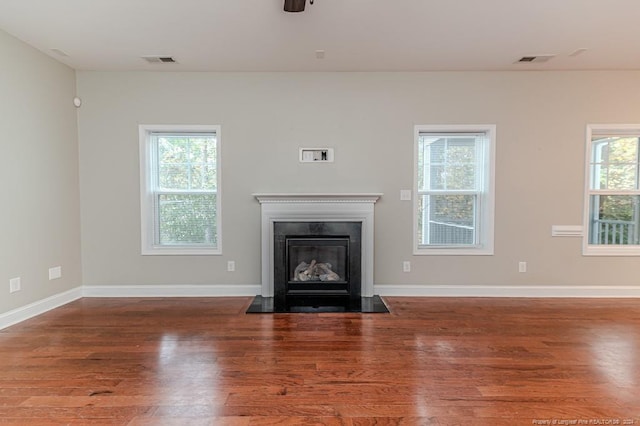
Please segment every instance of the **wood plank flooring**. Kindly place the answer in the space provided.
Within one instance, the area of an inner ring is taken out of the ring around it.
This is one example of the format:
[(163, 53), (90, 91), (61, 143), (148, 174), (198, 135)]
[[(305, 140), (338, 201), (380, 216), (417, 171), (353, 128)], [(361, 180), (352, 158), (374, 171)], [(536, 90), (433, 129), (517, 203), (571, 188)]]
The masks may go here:
[(558, 299), (481, 299), (385, 298), (391, 314), (244, 314), (252, 298), (147, 298), (117, 299), (85, 298), (0, 331), (0, 425), (281, 425), (433, 425), (640, 424), (640, 300)]

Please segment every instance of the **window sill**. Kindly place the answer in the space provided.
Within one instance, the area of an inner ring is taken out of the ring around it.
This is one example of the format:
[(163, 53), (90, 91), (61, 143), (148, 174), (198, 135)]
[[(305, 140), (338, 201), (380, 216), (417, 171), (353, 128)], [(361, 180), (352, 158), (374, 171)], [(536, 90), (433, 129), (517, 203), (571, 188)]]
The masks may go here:
[(635, 245), (633, 246), (622, 246), (600, 245), (589, 245), (583, 248), (583, 256), (621, 256), (619, 257), (628, 256), (640, 256), (640, 246)]
[(222, 255), (222, 251), (218, 248), (214, 249), (210, 248), (196, 248), (186, 247), (182, 248), (172, 247), (155, 247), (153, 248), (143, 248), (141, 255), (145, 256), (160, 255), (197, 255)]
[(429, 255), (452, 256), (490, 256), (494, 255), (493, 249), (483, 248), (418, 248), (414, 250), (413, 254), (418, 256), (423, 255), (427, 256)]

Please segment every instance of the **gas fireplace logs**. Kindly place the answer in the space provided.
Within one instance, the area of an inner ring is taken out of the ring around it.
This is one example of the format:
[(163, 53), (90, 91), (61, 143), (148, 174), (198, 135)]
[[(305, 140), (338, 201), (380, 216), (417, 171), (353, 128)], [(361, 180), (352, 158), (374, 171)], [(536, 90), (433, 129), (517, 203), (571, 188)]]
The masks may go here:
[(340, 281), (340, 276), (331, 270), (332, 266), (330, 263), (317, 263), (315, 259), (309, 264), (303, 261), (295, 268), (293, 281)]

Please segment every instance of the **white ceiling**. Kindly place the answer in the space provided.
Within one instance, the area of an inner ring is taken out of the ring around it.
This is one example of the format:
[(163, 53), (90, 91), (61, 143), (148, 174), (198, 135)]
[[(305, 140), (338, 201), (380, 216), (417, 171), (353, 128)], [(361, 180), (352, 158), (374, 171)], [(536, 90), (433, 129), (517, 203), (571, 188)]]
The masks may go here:
[[(258, 71), (376, 71), (564, 69), (640, 69), (640, 0), (317, 0), (300, 13), (283, 12), (283, 0), (0, 0), (0, 28), (62, 62), (78, 70)], [(547, 63), (514, 64), (521, 56), (555, 54)], [(149, 64), (140, 57), (148, 55), (173, 56), (178, 64)], [(323, 60), (316, 57), (316, 50), (326, 51)], [(582, 47), (587, 50), (576, 56), (569, 55)], [(69, 55), (65, 57), (51, 50), (57, 49)]]

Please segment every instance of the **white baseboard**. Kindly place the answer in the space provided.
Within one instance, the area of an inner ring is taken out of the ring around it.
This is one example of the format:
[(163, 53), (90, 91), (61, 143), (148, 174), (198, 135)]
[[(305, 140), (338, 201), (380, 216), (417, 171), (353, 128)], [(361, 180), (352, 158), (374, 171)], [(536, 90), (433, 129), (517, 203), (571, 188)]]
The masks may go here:
[[(234, 297), (259, 295), (262, 287), (258, 285), (147, 285), (91, 286), (78, 287), (2, 314), (0, 314), (0, 330), (84, 297)], [(640, 298), (640, 286), (469, 286), (441, 285), (375, 285), (375, 294), (383, 296), (430, 297), (508, 297), (541, 298)]]
[[(640, 286), (496, 286), (446, 285), (375, 285), (373, 293), (382, 296), (435, 297), (509, 297), (542, 298), (640, 298)], [(261, 294), (261, 285), (121, 285), (87, 286), (82, 287), (82, 296), (87, 297), (224, 297), (255, 296)]]
[(107, 285), (103, 286), (83, 286), (83, 297), (223, 297), (246, 296), (255, 296), (261, 293), (261, 285)]
[(640, 298), (640, 286), (481, 286), (431, 285), (375, 285), (375, 294), (382, 296), (432, 297), (511, 297), (534, 298)]
[(0, 315), (0, 330), (39, 315), (83, 297), (83, 291), (82, 287), (77, 287), (67, 291), (10, 311)]

